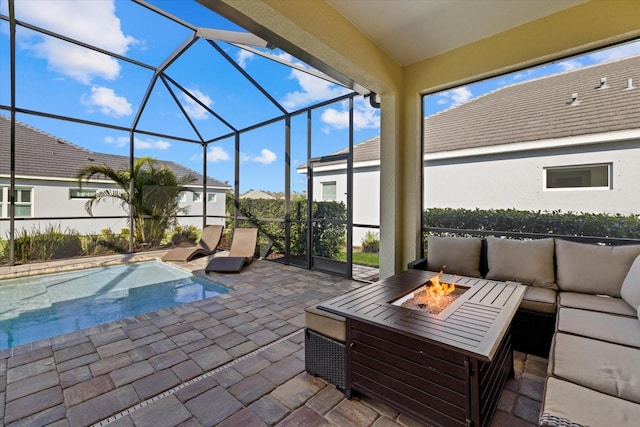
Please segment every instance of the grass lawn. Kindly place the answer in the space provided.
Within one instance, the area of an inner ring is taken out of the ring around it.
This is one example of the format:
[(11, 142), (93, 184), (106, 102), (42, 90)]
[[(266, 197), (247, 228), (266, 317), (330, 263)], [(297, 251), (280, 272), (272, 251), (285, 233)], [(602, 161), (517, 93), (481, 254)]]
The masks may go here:
[[(353, 252), (353, 263), (356, 264), (365, 265), (373, 267), (379, 267), (379, 253), (373, 253)], [(346, 252), (341, 252), (339, 258), (342, 261), (346, 261)]]

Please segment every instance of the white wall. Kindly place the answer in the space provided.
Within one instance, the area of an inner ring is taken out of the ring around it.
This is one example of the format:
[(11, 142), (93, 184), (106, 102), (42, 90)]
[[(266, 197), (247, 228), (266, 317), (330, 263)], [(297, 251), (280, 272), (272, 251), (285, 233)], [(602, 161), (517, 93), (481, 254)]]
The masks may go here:
[[(380, 179), (379, 166), (372, 166), (364, 168), (354, 168), (353, 187), (353, 223), (367, 225), (379, 225), (380, 221)], [(346, 203), (347, 197), (347, 183), (346, 174), (344, 169), (332, 170), (323, 170), (319, 168), (314, 169), (313, 192), (313, 198), (317, 201), (321, 200), (322, 191), (321, 188), (323, 182), (336, 181), (336, 201)], [(353, 231), (353, 242), (354, 246), (360, 246), (361, 242), (367, 231), (372, 231), (379, 234), (379, 230), (356, 227)]]
[[(441, 207), (475, 209), (506, 209), (575, 212), (632, 214), (640, 212), (640, 140), (630, 143), (617, 143), (606, 147), (598, 146), (568, 148), (540, 151), (532, 158), (532, 153), (508, 154), (426, 162), (424, 181), (425, 207)], [(544, 167), (596, 164), (612, 163), (611, 189), (545, 189), (544, 176)]]
[[(39, 221), (26, 219), (16, 219), (15, 224), (16, 231), (39, 229), (43, 230), (49, 226), (59, 226), (61, 230), (72, 229), (82, 234), (98, 234), (104, 229), (110, 228), (113, 232), (118, 233), (124, 228), (128, 228), (128, 222), (126, 218), (99, 218), (106, 216), (123, 216), (127, 213), (121, 208), (120, 203), (114, 200), (106, 200), (94, 206), (92, 218), (85, 210), (86, 199), (71, 199), (69, 192), (70, 188), (78, 189), (77, 182), (28, 179), (17, 179), (15, 188), (32, 188), (32, 217), (53, 218)], [(0, 178), (0, 187), (3, 188), (2, 195), (2, 205), (0, 212), (0, 239), (6, 239), (9, 231), (8, 206), (9, 180), (5, 178)], [(207, 191), (216, 193), (216, 201), (207, 204), (207, 215), (225, 216), (225, 191), (221, 189), (210, 189)], [(181, 205), (189, 208), (188, 215), (202, 215), (202, 202), (193, 203), (191, 194), (187, 192), (187, 201)], [(178, 221), (182, 225), (193, 225), (202, 228), (202, 218), (183, 218)], [(83, 186), (83, 190), (95, 189), (100, 190), (114, 187), (105, 183), (92, 183)], [(208, 220), (207, 224), (224, 224), (224, 219), (212, 219)], [(77, 217), (74, 219), (56, 219), (60, 217)]]

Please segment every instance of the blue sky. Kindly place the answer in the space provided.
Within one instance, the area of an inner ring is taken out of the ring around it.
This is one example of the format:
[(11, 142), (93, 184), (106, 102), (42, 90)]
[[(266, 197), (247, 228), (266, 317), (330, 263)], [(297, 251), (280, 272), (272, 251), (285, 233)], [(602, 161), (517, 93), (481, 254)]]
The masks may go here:
[[(154, 74), (151, 70), (20, 27), (17, 34), (16, 103), (18, 107), (126, 127), (131, 127)], [(155, 67), (159, 66), (193, 33), (190, 29), (165, 18), (130, 0), (17, 0), (16, 19)], [(281, 115), (280, 111), (251, 85), (206, 40), (200, 40), (166, 69), (166, 74), (182, 86), (192, 95), (238, 129)], [(290, 112), (349, 92), (340, 86), (285, 66), (224, 42), (218, 42), (219, 46)], [(168, 89), (158, 80), (140, 119), (138, 129), (193, 139), (198, 138), (172, 97), (172, 91), (205, 140), (230, 133), (230, 129), (171, 83)], [(279, 191), (284, 190), (284, 124), (280, 122), (242, 135), (240, 152), (241, 193), (252, 189)], [(200, 145), (164, 137), (136, 134), (135, 155), (175, 161), (200, 172), (206, 155), (209, 176), (234, 183), (234, 139), (230, 138), (211, 144), (205, 153)], [(640, 52), (639, 42), (611, 50), (563, 61), (438, 93), (425, 98), (425, 115), (448, 108), (505, 85), (581, 67), (605, 60)], [(19, 114), (16, 119), (93, 151), (124, 155), (129, 153), (129, 132)], [(348, 104), (339, 102), (313, 112), (313, 157), (329, 154), (348, 145)], [(241, 28), (191, 0), (148, 0), (154, 5), (195, 26), (245, 32)], [(295, 167), (307, 161), (306, 116), (292, 118), (291, 182), (293, 191), (304, 191), (307, 179), (296, 172)], [(355, 104), (355, 142), (362, 141), (379, 134), (379, 111), (371, 108), (367, 100), (358, 97)], [(7, 21), (0, 21), (0, 104), (10, 106), (9, 27)], [(304, 66), (300, 61), (277, 49), (270, 51), (262, 49), (274, 56)], [(8, 14), (8, 0), (0, 0), (0, 13)]]
[[(19, 27), (17, 34), (16, 107), (126, 127), (132, 126), (153, 76), (152, 70), (39, 33)], [(155, 86), (138, 124), (138, 129), (192, 139), (198, 138), (174, 100), (172, 90), (205, 141), (231, 132), (225, 120), (238, 130), (283, 114), (254, 87), (205, 40), (199, 40), (166, 69), (166, 74), (224, 120), (217, 119), (170, 82), (168, 90), (160, 80)], [(163, 62), (194, 32), (129, 0), (55, 0), (16, 1), (16, 19), (155, 67)], [(283, 65), (224, 42), (218, 42), (219, 46), (290, 112), (348, 93), (345, 88)], [(284, 123), (280, 122), (242, 135), (241, 143), (241, 191), (257, 189), (280, 191), (284, 190)], [(18, 114), (17, 119), (51, 134), (94, 151), (125, 155), (129, 153), (129, 132), (49, 119), (30, 115)], [(327, 155), (348, 145), (348, 106), (344, 101), (327, 106), (313, 113), (313, 157)], [(164, 137), (137, 134), (135, 141), (135, 155), (175, 161), (195, 170), (201, 170), (205, 154), (201, 145)], [(151, 0), (153, 4), (195, 26), (234, 31), (245, 31), (193, 1)], [(210, 145), (206, 155), (209, 176), (233, 183), (235, 141), (229, 138)], [(295, 171), (295, 166), (306, 162), (306, 116), (292, 119), (292, 190), (303, 192), (307, 179)], [(379, 133), (379, 111), (371, 108), (367, 100), (359, 96), (355, 104), (355, 141), (364, 140)], [(0, 21), (0, 104), (10, 105), (9, 27), (7, 21)], [(279, 50), (261, 50), (279, 58), (308, 68), (298, 60)], [(0, 0), (0, 12), (8, 15), (8, 5), (6, 0)]]
[(591, 53), (562, 60), (489, 79), (484, 80), (479, 82), (432, 94), (424, 98), (424, 114), (428, 116), (471, 100), (479, 96), (502, 87), (546, 76), (570, 71), (587, 66), (603, 62), (640, 54), (640, 41), (636, 41), (597, 51)]

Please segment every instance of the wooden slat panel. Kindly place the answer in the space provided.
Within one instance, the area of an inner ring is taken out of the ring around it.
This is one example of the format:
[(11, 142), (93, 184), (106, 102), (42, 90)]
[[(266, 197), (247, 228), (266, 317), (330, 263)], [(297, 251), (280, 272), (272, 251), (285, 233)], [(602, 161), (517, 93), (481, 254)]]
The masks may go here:
[(363, 346), (363, 353), (354, 351), (353, 355), (354, 369), (358, 370), (360, 366), (365, 366), (375, 371), (382, 372), (386, 375), (395, 378), (409, 386), (419, 389), (426, 393), (440, 398), (460, 407), (464, 407), (466, 403), (465, 392), (465, 385), (464, 381), (430, 370), (425, 367), (408, 362), (404, 363), (398, 358), (392, 359), (386, 358), (378, 352), (373, 351), (368, 353)]
[(401, 343), (376, 336), (372, 336), (358, 331), (353, 331), (352, 338), (352, 342), (356, 342), (356, 347), (361, 343), (398, 356), (416, 363), (428, 366), (432, 366), (439, 371), (457, 378), (465, 378), (467, 374), (464, 364), (464, 358), (461, 354), (452, 352), (446, 349), (440, 347), (432, 346), (428, 348), (423, 348), (424, 344), (419, 347), (412, 347), (411, 342), (407, 343), (403, 339)]
[[(434, 414), (438, 414), (447, 415), (455, 420), (464, 420), (466, 415), (465, 408), (461, 408), (427, 393), (423, 390), (417, 389), (386, 375), (385, 373), (358, 365), (353, 368), (353, 387), (357, 390), (366, 392), (381, 393), (376, 389), (384, 386), (386, 394), (395, 395), (394, 402), (397, 405), (406, 405), (421, 413), (430, 415), (429, 418), (434, 418)], [(451, 420), (442, 419), (450, 423)]]

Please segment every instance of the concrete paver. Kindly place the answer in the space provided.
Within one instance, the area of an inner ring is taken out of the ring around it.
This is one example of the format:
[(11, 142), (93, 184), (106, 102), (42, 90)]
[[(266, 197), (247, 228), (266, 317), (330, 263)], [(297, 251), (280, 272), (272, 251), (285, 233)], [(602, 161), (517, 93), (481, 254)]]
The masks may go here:
[[(109, 426), (266, 426), (413, 426), (419, 423), (374, 399), (356, 396), (349, 401), (332, 385), (304, 372), (304, 307), (364, 285), (358, 282), (265, 261), (256, 261), (238, 275), (211, 275), (212, 279), (229, 288), (230, 292), (213, 298), (126, 319), (0, 352), (0, 426), (21, 425), (85, 426), (116, 416)], [(515, 377), (508, 382), (491, 425), (532, 426), (537, 421), (546, 366), (546, 359), (515, 353), (514, 364)], [(207, 258), (180, 265), (201, 275)]]

